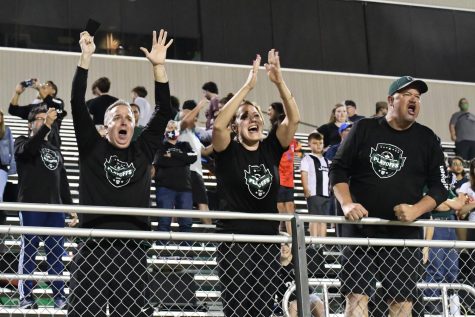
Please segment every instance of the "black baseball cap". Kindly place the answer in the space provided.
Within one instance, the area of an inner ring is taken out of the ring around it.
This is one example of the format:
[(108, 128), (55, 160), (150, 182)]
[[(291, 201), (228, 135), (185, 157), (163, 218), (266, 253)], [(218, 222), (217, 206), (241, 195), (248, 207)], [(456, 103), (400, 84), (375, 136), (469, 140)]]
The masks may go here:
[(410, 76), (403, 76), (394, 81), (390, 86), (388, 91), (388, 95), (391, 96), (400, 90), (409, 86), (413, 86), (417, 88), (419, 92), (421, 94), (422, 94), (428, 91), (428, 87), (426, 83), (422, 80), (416, 79)]

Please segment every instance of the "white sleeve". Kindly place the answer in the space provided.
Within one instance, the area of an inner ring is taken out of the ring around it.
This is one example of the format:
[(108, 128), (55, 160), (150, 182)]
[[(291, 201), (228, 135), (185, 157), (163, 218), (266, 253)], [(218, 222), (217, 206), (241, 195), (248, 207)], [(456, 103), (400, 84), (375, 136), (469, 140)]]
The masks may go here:
[(309, 160), (311, 160), (308, 155), (309, 154), (305, 154), (302, 160), (301, 161), (300, 167), (300, 171), (304, 171), (308, 172), (309, 170)]
[(469, 190), (470, 182), (467, 182), (463, 184), (462, 185), (459, 189), (458, 191), (459, 193), (463, 193), (468, 194), (469, 192)]

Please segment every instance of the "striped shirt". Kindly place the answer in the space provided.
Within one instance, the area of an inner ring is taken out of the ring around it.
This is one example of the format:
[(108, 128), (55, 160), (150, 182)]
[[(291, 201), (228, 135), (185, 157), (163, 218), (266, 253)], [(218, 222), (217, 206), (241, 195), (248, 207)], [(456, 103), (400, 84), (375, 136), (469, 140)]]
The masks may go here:
[(328, 161), (323, 157), (319, 157), (311, 153), (304, 156), (301, 162), (301, 171), (304, 171), (308, 173), (308, 187), (310, 190), (311, 197), (317, 195), (327, 197), (329, 196), (329, 165)]

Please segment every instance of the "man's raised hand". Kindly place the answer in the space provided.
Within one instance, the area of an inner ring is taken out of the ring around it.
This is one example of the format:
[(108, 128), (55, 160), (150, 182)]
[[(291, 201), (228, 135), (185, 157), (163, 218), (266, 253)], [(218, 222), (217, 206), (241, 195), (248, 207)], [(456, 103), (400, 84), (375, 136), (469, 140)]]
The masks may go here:
[(145, 47), (140, 47), (140, 51), (144, 52), (146, 58), (151, 62), (153, 66), (162, 65), (165, 63), (167, 50), (173, 42), (173, 38), (166, 44), (167, 36), (167, 31), (162, 30), (161, 28), (158, 38), (157, 37), (156, 31), (153, 31), (152, 47), (150, 53)]
[(81, 48), (82, 53), (87, 55), (91, 55), (95, 52), (96, 46), (94, 42), (94, 37), (90, 36), (88, 32), (87, 31), (83, 31), (82, 33), (81, 31), (79, 43)]

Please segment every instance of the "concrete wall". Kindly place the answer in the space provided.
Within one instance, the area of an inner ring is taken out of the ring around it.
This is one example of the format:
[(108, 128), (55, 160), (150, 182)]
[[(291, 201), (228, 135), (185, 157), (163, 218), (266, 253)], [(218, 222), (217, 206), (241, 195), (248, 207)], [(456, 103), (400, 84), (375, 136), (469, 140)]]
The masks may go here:
[[(326, 123), (333, 105), (345, 99), (352, 99), (358, 104), (358, 114), (369, 116), (373, 114), (375, 101), (386, 100), (387, 88), (394, 78), (378, 76), (285, 69), (284, 74), (286, 81), (297, 101), (300, 109), (302, 121), (318, 125)], [(37, 77), (43, 81), (51, 79), (59, 86), (59, 97), (64, 100), (69, 111), (71, 82), (79, 56), (75, 53), (0, 48), (0, 90), (1, 110), (6, 111), (16, 84), (26, 78)], [(197, 100), (202, 97), (201, 87), (204, 82), (212, 80), (218, 84), (221, 96), (239, 89), (247, 76), (250, 66), (177, 61), (168, 60), (167, 67), (172, 93), (182, 101), (189, 99)], [(153, 101), (153, 76), (150, 64), (145, 58), (139, 58), (98, 55), (93, 57), (89, 78), (89, 87), (96, 78), (103, 76), (109, 77), (112, 83), (111, 94), (129, 101), (131, 88), (137, 85), (144, 85), (149, 91), (148, 100)], [(448, 122), (451, 114), (457, 110), (457, 102), (462, 96), (475, 103), (475, 83), (448, 82), (428, 80), (429, 92), (423, 96), (423, 103), (419, 121), (435, 130), (442, 140), (449, 141)], [(265, 70), (260, 71), (257, 87), (247, 98), (258, 103), (265, 109), (273, 101), (280, 100), (277, 91), (266, 77)], [(35, 93), (31, 88), (21, 96), (20, 104), (27, 104), (35, 97)], [(313, 129), (302, 125), (298, 131), (308, 132)], [(285, 56), (281, 56), (282, 64), (285, 68)], [(86, 98), (93, 97), (89, 89)]]

